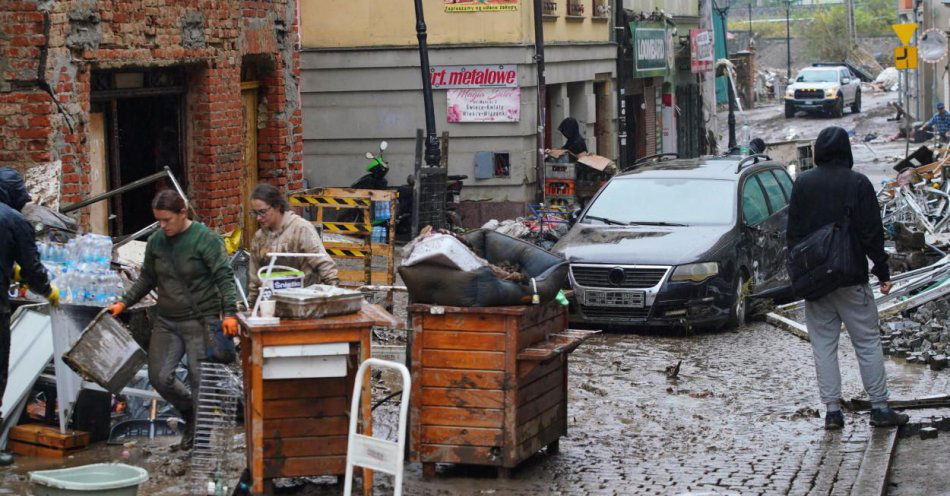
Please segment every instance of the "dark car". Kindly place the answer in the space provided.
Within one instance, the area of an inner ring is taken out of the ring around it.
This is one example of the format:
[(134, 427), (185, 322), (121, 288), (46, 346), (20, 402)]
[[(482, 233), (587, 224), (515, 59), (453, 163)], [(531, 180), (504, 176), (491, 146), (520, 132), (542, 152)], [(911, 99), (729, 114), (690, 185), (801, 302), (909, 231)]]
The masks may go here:
[(670, 161), (651, 164), (613, 177), (578, 216), (575, 224), (552, 250), (570, 261), (570, 284), (574, 291), (570, 317), (573, 323), (662, 326), (733, 327), (744, 324), (749, 294), (783, 294), (790, 284), (785, 266), (787, 207), (793, 181), (781, 165), (763, 156), (741, 157), (730, 156)]

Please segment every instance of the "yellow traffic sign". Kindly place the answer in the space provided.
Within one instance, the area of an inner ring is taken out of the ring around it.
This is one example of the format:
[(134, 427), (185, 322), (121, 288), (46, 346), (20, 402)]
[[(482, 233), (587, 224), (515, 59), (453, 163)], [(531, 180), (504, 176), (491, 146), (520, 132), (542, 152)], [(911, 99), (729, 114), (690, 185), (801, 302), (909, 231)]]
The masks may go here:
[(902, 70), (917, 69), (918, 65), (917, 47), (906, 47), (900, 47), (894, 48), (894, 52), (895, 68), (898, 70)]
[(917, 25), (912, 23), (907, 23), (905, 24), (892, 24), (892, 28), (903, 45), (907, 45), (911, 43), (910, 42), (917, 27)]

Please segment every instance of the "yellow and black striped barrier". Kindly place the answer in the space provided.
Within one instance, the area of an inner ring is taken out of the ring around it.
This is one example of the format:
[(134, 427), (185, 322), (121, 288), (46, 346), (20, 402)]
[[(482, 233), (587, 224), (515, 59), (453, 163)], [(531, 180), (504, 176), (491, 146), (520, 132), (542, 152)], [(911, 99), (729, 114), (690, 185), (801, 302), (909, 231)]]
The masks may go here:
[(332, 256), (342, 257), (346, 257), (363, 258), (369, 255), (367, 251), (353, 249), (349, 249), (327, 248), (327, 252)]
[(364, 223), (350, 223), (328, 222), (324, 221), (319, 223), (325, 232), (348, 234), (360, 234), (371, 233), (373, 228), (372, 224)]
[(316, 206), (350, 208), (367, 208), (371, 206), (371, 200), (363, 198), (344, 198), (324, 196), (298, 195), (293, 195), (289, 197), (290, 205), (301, 207)]

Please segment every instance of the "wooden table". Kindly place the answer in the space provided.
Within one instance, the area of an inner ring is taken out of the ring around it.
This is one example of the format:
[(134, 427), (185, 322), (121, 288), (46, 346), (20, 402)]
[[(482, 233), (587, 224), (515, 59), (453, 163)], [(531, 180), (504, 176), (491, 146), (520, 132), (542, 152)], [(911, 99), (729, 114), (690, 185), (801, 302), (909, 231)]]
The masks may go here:
[(412, 318), (411, 351), (412, 390), (410, 404), (411, 461), (423, 462), (423, 475), (430, 477), (435, 474), (436, 463), (458, 463), (496, 466), (501, 476), (544, 447), (550, 452), (557, 452), (559, 439), (567, 430), (567, 355), (584, 340), (599, 331), (568, 331), (566, 308), (553, 302), (548, 305), (475, 308), (426, 305), (410, 305)]
[[(380, 307), (364, 302), (361, 311), (354, 314), (310, 320), (295, 320), (283, 319), (276, 325), (249, 326), (246, 313), (237, 316), (242, 326), (241, 347), (245, 394), (245, 425), (247, 444), (247, 462), (252, 476), (252, 493), (256, 495), (270, 493), (269, 478), (332, 475), (342, 476), (345, 472), (349, 411), (356, 371), (360, 363), (370, 357), (371, 328), (375, 326), (398, 327), (398, 320)], [(319, 345), (346, 342), (349, 346), (345, 377), (281, 379), (264, 379), (264, 348), (293, 345)], [(364, 382), (361, 406), (362, 412), (362, 434), (372, 435), (371, 395), (372, 385), (368, 378)], [(363, 469), (364, 495), (372, 495), (372, 475), (370, 470)]]

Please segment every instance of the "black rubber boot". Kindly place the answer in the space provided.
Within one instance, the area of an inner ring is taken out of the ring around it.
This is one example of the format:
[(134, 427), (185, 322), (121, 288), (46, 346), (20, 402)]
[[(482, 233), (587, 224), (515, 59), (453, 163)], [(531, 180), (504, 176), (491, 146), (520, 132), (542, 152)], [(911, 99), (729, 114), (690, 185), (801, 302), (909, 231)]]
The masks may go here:
[(870, 424), (875, 427), (892, 427), (901, 426), (907, 424), (909, 420), (909, 416), (906, 414), (900, 413), (888, 407), (889, 408), (876, 409), (872, 409), (871, 412)]
[(825, 430), (838, 430), (842, 429), (845, 423), (844, 417), (842, 411), (838, 410), (833, 412), (827, 412), (825, 418)]
[(0, 466), (8, 466), (14, 463), (14, 457), (11, 453), (0, 451)]
[(192, 449), (194, 441), (195, 429), (195, 420), (194, 411), (184, 412), (182, 416), (185, 422), (185, 426), (182, 433), (182, 437), (178, 448), (183, 451), (187, 451)]

